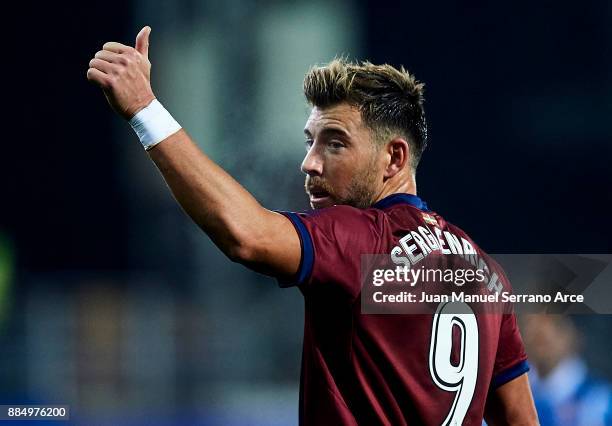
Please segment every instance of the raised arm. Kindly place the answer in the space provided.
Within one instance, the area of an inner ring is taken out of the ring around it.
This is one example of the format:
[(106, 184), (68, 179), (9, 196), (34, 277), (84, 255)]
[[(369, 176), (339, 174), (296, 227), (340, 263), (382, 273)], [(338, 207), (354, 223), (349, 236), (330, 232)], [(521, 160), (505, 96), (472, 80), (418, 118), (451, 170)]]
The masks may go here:
[[(282, 215), (262, 207), (249, 192), (200, 150), (185, 131), (180, 128), (148, 151), (180, 205), (198, 225), (231, 260), (242, 263), (257, 271), (282, 278), (292, 277), (299, 267), (301, 252), (299, 238), (289, 219)], [(155, 99), (150, 83), (150, 65), (148, 53), (150, 27), (145, 27), (138, 34), (134, 48), (115, 42), (106, 43), (90, 62), (86, 78), (101, 87), (110, 105), (120, 115), (128, 121)]]
[(485, 419), (489, 426), (535, 426), (539, 425), (538, 418), (530, 388), (527, 374), (525, 373), (492, 391), (488, 397), (485, 409)]

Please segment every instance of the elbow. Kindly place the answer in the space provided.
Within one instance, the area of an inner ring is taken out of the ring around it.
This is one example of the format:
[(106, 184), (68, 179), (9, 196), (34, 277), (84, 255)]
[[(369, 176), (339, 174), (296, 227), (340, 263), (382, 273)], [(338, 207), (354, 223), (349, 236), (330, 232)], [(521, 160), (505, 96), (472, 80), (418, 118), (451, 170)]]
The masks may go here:
[[(252, 223), (245, 225), (244, 222), (240, 224), (229, 224), (223, 229), (222, 238), (219, 245), (226, 256), (233, 262), (242, 264), (249, 267), (252, 267), (265, 259), (268, 255), (270, 243), (268, 226), (252, 226)], [(256, 221), (258, 224), (262, 221)]]
[(228, 248), (225, 251), (226, 256), (233, 262), (242, 264), (247, 265), (255, 263), (257, 258), (257, 251), (254, 245), (248, 242), (241, 241), (233, 244)]

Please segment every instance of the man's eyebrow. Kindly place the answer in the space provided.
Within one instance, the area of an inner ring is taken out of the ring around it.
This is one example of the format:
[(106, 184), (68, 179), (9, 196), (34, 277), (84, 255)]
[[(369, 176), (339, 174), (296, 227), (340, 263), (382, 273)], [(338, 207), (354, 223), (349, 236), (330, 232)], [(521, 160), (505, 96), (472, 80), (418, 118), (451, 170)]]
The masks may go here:
[[(350, 135), (347, 131), (342, 128), (338, 127), (325, 127), (318, 133), (321, 135), (327, 136), (331, 136), (335, 135), (345, 137), (349, 139)], [(306, 137), (312, 138), (312, 134), (311, 133), (308, 129), (304, 129), (304, 133)]]

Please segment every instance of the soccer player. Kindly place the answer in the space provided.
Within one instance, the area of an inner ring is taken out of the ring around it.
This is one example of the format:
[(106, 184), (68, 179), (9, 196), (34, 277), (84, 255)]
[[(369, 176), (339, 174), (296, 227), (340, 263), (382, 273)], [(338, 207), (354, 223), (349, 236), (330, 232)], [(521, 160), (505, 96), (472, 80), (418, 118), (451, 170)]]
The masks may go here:
[[(486, 256), (464, 232), (444, 220), (416, 195), (415, 171), (426, 143), (426, 124), (423, 106), (423, 87), (407, 71), (386, 65), (355, 64), (340, 60), (310, 70), (304, 79), (304, 91), (312, 109), (304, 130), (308, 150), (301, 167), (306, 176), (305, 187), (314, 211), (307, 213), (280, 213), (265, 209), (234, 179), (206, 156), (156, 99), (150, 85), (149, 26), (138, 33), (134, 47), (108, 41), (90, 62), (86, 77), (101, 88), (112, 108), (130, 123), (183, 209), (230, 259), (277, 278), (282, 287), (297, 286), (305, 298), (305, 324), (300, 393), (300, 423), (306, 425), (481, 425), (483, 417), (491, 424), (535, 425), (537, 418), (526, 374), (526, 357), (514, 314), (446, 314), (444, 303), (431, 315), (364, 315), (361, 310), (360, 258), (362, 254), (389, 254), (396, 246), (409, 247), (406, 256), (440, 255), (451, 246), (466, 253)], [(416, 245), (400, 244), (401, 238), (426, 229), (435, 231), (434, 248), (425, 246), (425, 237)]]

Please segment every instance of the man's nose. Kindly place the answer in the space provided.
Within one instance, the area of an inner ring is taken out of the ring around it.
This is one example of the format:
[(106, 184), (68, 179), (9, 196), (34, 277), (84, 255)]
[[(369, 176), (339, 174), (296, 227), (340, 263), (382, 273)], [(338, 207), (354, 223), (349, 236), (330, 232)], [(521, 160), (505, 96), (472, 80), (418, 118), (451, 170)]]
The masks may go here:
[(321, 176), (323, 171), (323, 162), (321, 156), (317, 153), (315, 149), (311, 148), (306, 155), (302, 163), (301, 168), (302, 172), (306, 174), (311, 176), (315, 175), (317, 176)]

